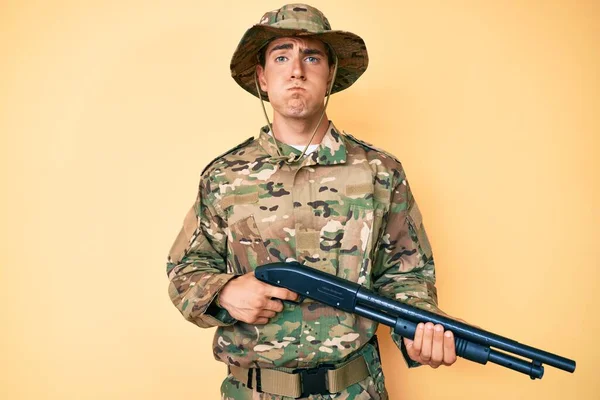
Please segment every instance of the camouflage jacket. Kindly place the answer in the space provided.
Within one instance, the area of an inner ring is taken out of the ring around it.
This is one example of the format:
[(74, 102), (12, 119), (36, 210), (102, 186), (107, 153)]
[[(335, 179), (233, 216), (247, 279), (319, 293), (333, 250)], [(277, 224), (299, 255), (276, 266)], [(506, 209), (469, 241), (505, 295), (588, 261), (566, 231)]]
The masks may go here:
[[(412, 195), (401, 163), (391, 155), (338, 131), (331, 123), (318, 149), (297, 163), (291, 164), (278, 155), (275, 139), (263, 127), (257, 140), (252, 138), (214, 161), (202, 173), (197, 200), (187, 215), (170, 253), (167, 266), (170, 298), (186, 319), (201, 327), (218, 326), (214, 339), (214, 355), (217, 360), (246, 367), (311, 367), (320, 363), (342, 361), (371, 338), (378, 326), (373, 321), (308, 300), (298, 305), (285, 303), (285, 309), (265, 325), (251, 325), (233, 319), (226, 310), (217, 306), (214, 300), (220, 289), (233, 277), (253, 270), (256, 266), (275, 261), (297, 260), (310, 266), (361, 284), (382, 294), (434, 312), (438, 312), (433, 258), (419, 210)], [(278, 142), (281, 153), (286, 156), (301, 154), (294, 147)], [(407, 356), (401, 338), (392, 333), (393, 339), (402, 351), (409, 366), (415, 365)]]

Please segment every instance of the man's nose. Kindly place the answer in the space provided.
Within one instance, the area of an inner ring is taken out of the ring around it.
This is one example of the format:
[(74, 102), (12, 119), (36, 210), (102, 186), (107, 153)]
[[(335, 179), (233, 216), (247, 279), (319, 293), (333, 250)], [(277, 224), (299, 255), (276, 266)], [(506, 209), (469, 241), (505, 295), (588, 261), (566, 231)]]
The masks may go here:
[(292, 61), (292, 65), (291, 78), (294, 79), (299, 79), (303, 80), (305, 79), (304, 68), (302, 61), (302, 57), (295, 57)]

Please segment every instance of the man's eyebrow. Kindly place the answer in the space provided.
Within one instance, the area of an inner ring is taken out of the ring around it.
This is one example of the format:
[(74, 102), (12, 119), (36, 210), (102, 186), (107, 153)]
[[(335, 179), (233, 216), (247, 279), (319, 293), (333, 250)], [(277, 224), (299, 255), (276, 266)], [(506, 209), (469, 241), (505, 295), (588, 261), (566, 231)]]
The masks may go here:
[(269, 54), (277, 50), (290, 49), (294, 48), (293, 47), (293, 44), (289, 43), (282, 43), (284, 44), (277, 45), (273, 47), (273, 48), (269, 50)]
[(325, 55), (321, 50), (314, 48), (305, 48), (307, 49), (303, 49), (302, 53), (305, 55), (313, 55), (315, 54), (320, 55), (324, 57)]
[[(275, 51), (280, 50), (284, 50), (293, 49), (293, 44), (291, 43), (282, 43), (284, 44), (277, 45), (273, 47), (273, 48), (269, 50), (269, 54), (270, 54)], [(324, 52), (316, 48), (307, 48), (300, 51), (305, 55), (312, 55), (316, 54), (318, 55), (325, 56)]]

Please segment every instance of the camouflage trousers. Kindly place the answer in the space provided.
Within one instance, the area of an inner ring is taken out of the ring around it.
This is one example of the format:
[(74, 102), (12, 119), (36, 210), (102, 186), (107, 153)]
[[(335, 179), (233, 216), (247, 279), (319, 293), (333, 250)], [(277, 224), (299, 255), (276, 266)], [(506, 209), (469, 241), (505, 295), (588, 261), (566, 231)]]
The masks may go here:
[[(365, 358), (370, 374), (367, 378), (348, 387), (342, 392), (330, 395), (312, 395), (302, 398), (304, 400), (327, 400), (331, 399), (342, 400), (388, 400), (388, 395), (385, 386), (384, 378), (381, 363), (377, 349), (374, 344), (368, 343), (358, 351)], [(260, 393), (255, 390), (249, 388), (230, 374), (229, 374), (223, 382), (221, 386), (221, 400), (292, 400), (295, 398), (265, 393)]]

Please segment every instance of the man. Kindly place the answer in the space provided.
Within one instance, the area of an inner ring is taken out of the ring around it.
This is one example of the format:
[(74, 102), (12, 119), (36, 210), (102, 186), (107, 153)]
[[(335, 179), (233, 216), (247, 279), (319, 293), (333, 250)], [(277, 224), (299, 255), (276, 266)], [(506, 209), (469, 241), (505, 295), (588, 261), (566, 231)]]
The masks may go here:
[[(358, 283), (388, 296), (438, 313), (433, 259), (418, 209), (399, 161), (390, 155), (339, 131), (327, 118), (325, 111), (329, 95), (351, 86), (367, 68), (368, 58), (364, 40), (349, 32), (333, 31), (321, 11), (307, 5), (293, 4), (267, 14), (244, 35), (231, 61), (232, 77), (247, 91), (272, 103), (273, 122), (262, 128), (257, 139), (250, 139), (213, 161), (202, 173), (198, 196), (171, 250), (167, 267), (170, 297), (185, 318), (201, 327), (217, 326), (214, 342), (214, 357), (228, 365), (229, 374), (221, 386), (222, 399), (280, 399), (297, 398), (324, 399), (336, 392), (341, 399), (387, 399), (375, 334), (377, 323), (306, 299), (298, 305), (296, 293), (257, 281), (252, 272), (258, 266), (269, 262), (294, 260)], [(413, 341), (391, 334), (409, 365), (451, 365), (456, 359), (453, 335), (439, 326), (420, 324)]]

